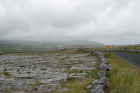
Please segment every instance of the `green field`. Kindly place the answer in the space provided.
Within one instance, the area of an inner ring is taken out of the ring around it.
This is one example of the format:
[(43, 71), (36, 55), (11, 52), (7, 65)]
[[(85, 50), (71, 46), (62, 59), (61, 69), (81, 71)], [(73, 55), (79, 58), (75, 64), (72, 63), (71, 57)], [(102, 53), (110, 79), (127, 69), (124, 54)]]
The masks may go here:
[(11, 41), (9, 40), (0, 40), (0, 54), (5, 54), (19, 52), (23, 52), (21, 51), (28, 52), (29, 51), (42, 49), (55, 48), (55, 46), (53, 44), (49, 43), (40, 42), (32, 41), (18, 41), (14, 40), (16, 41), (12, 40)]

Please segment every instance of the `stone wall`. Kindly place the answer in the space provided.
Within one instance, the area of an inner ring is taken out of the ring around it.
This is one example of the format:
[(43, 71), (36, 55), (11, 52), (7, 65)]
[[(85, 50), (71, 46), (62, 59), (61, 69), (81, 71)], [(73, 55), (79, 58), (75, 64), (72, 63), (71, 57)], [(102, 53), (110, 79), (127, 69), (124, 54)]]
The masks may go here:
[[(125, 52), (136, 53), (140, 53), (140, 50), (136, 50), (124, 49), (108, 49), (109, 52), (110, 51), (111, 52), (116, 51), (121, 52)], [(108, 51), (105, 50), (96, 50), (99, 51)]]
[(111, 69), (112, 69), (112, 66), (109, 64), (108, 64), (106, 59), (102, 53), (101, 52), (97, 52), (97, 56), (99, 57), (100, 61), (100, 63), (98, 75), (99, 79), (98, 79), (93, 82), (94, 84), (94, 88), (90, 90), (90, 93), (105, 93), (104, 90), (106, 88), (109, 86), (109, 82), (107, 77), (106, 76), (106, 72)]
[(127, 50), (129, 49), (125, 50), (124, 49), (120, 50), (116, 50), (120, 52), (125, 52), (136, 53), (140, 53), (140, 50)]

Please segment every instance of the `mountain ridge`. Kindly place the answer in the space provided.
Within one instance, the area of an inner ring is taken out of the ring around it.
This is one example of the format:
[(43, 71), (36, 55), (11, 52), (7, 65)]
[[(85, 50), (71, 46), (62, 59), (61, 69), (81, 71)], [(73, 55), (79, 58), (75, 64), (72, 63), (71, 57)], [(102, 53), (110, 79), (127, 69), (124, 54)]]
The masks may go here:
[(66, 41), (55, 43), (58, 45), (67, 45), (65, 46), (74, 45), (105, 45), (99, 42), (92, 41), (86, 40), (74, 40), (72, 41)]

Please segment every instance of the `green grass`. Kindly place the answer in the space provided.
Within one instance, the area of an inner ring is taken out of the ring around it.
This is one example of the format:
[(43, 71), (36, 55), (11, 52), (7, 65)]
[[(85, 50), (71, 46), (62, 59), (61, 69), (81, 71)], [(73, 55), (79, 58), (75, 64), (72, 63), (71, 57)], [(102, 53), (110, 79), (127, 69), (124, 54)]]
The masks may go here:
[(41, 70), (48, 70), (45, 68), (41, 68)]
[(80, 69), (79, 73), (83, 73), (85, 71), (81, 70)]
[(131, 54), (140, 55), (140, 53), (134, 53), (128, 52), (124, 52), (114, 51), (117, 53), (124, 53)]
[[(86, 89), (86, 86), (91, 84), (92, 82), (92, 80), (81, 81), (83, 80), (80, 79), (75, 80), (68, 81), (66, 82), (68, 83), (64, 83), (64, 85), (63, 85), (61, 86), (65, 86), (67, 88), (69, 89), (69, 90), (61, 92), (62, 93), (89, 93), (90, 89)], [(66, 84), (68, 84), (68, 86), (66, 86), (65, 85)], [(86, 92), (82, 92), (85, 90), (86, 90)]]
[(27, 74), (30, 74), (32, 72), (27, 72)]
[(5, 77), (6, 76), (10, 76), (9, 72), (4, 72)]
[(109, 78), (110, 84), (110, 85), (106, 90), (107, 93), (140, 93), (140, 72), (139, 68), (131, 64), (124, 60), (113, 54), (110, 54), (109, 58), (108, 56), (108, 63), (111, 64), (113, 69), (111, 69), (111, 70), (107, 72), (106, 76)]

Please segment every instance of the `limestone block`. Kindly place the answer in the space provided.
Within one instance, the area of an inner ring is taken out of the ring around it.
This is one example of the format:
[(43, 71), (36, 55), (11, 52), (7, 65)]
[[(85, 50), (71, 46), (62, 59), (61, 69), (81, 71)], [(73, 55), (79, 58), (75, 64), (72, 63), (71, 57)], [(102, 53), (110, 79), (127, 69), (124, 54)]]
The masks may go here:
[(86, 86), (86, 89), (90, 89), (94, 86), (93, 85), (90, 85)]
[(105, 86), (101, 84), (97, 84), (99, 85), (94, 85), (94, 87), (91, 91), (90, 89), (90, 93), (105, 93), (104, 90)]
[(112, 68), (111, 64), (107, 65), (108, 64), (100, 64), (99, 69), (101, 71), (107, 71), (111, 69)]
[(102, 78), (94, 81), (95, 86), (96, 85), (101, 84), (105, 86), (105, 87), (109, 86), (108, 78), (106, 77), (102, 77)]
[(98, 74), (99, 79), (106, 76), (106, 71), (99, 71)]

